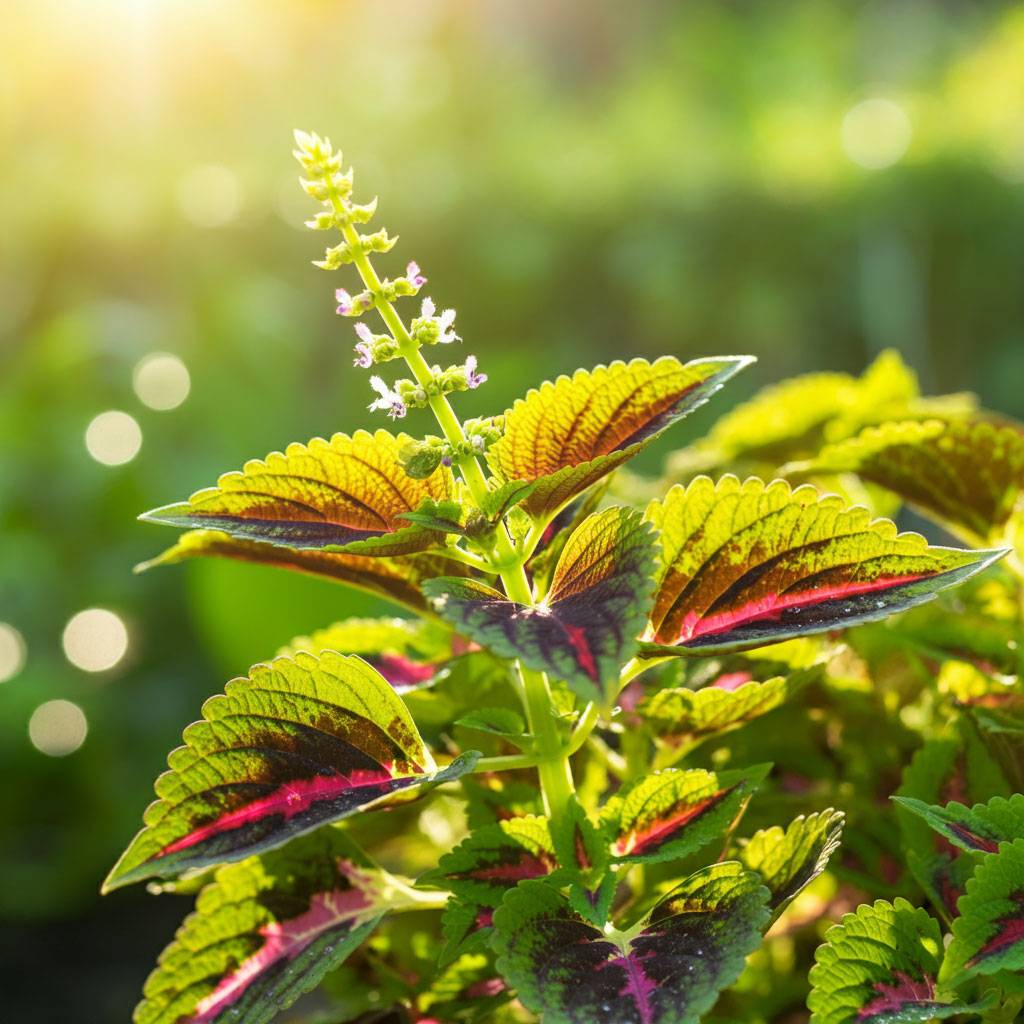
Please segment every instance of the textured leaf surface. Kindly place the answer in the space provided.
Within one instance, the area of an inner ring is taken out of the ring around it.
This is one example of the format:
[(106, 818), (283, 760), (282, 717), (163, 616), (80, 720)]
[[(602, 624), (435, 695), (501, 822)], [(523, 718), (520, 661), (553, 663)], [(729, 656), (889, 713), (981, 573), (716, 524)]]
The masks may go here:
[(806, 686), (817, 674), (815, 670), (805, 670), (769, 678), (763, 681), (752, 680), (747, 673), (724, 673), (712, 684), (696, 690), (683, 687), (674, 687), (656, 691), (639, 706), (638, 713), (650, 726), (655, 735), (668, 740), (694, 739), (730, 730), (778, 708)]
[(522, 507), (537, 518), (550, 517), (568, 501), (637, 453), (661, 432), (704, 402), (735, 374), (753, 361), (751, 357), (726, 357), (693, 361), (683, 364), (673, 357), (664, 357), (652, 363), (640, 359), (603, 366), (546, 383), (517, 402), (505, 416), (505, 434), (488, 452), (488, 460), (495, 473), (506, 480), (538, 481)]
[(767, 894), (756, 877), (734, 862), (723, 862), (694, 873), (664, 899), (638, 928), (607, 934), (576, 914), (562, 895), (542, 881), (526, 882), (510, 892), (495, 915), (498, 968), (516, 989), (520, 1001), (551, 1024), (693, 1024), (714, 1004), (720, 992), (739, 977), (746, 955), (756, 947), (769, 914), (765, 902)]
[(136, 571), (143, 571), (157, 566), (173, 564), (197, 557), (220, 557), (278, 567), (326, 578), (371, 592), (417, 611), (426, 610), (426, 601), (420, 587), (424, 580), (465, 569), (460, 564), (442, 555), (416, 554), (391, 558), (288, 548), (238, 539), (219, 531), (198, 530), (185, 533), (175, 545), (153, 559), (138, 566)]
[(710, 651), (732, 650), (764, 645), (798, 635), (826, 631), (881, 618), (930, 599), (934, 594), (967, 578), (997, 560), (1003, 552), (977, 552), (930, 546), (918, 534), (899, 534), (891, 521), (871, 519), (866, 509), (846, 506), (838, 496), (819, 496), (811, 486), (792, 489), (783, 480), (767, 484), (753, 477), (744, 483), (728, 475), (716, 484), (706, 477), (697, 478), (687, 487), (675, 486), (662, 502), (652, 502), (647, 515), (661, 534), (662, 570), (651, 623), (656, 643)]
[(1004, 425), (981, 419), (892, 423), (865, 430), (856, 437), (825, 449), (805, 467), (810, 471), (854, 473), (894, 492), (926, 514), (936, 518), (973, 542), (999, 542), (1003, 526), (1020, 505), (1024, 484), (1024, 431), (1018, 425)]
[(936, 982), (942, 949), (938, 923), (923, 910), (917, 909), (900, 897), (892, 904), (882, 901), (860, 906), (856, 913), (845, 914), (841, 923), (828, 930), (825, 943), (816, 952), (816, 964), (810, 973), (812, 988), (808, 1001), (812, 1024), (852, 1024), (856, 1022), (924, 1022), (970, 1011), (970, 1007), (936, 998)]
[(133, 1015), (138, 1024), (265, 1024), (335, 968), (368, 936), (387, 909), (382, 875), (365, 863), (336, 830), (326, 829), (296, 841), (287, 848), (220, 869), (198, 897), (196, 911), (187, 918), (146, 983), (143, 1000)]
[(941, 975), (943, 980), (954, 986), (974, 974), (989, 975), (1003, 970), (1016, 971), (1024, 970), (1024, 837), (1013, 842), (1001, 844), (996, 854), (984, 858), (967, 884), (966, 894), (958, 902), (959, 916), (952, 922), (953, 940), (947, 949)]
[(843, 813), (830, 809), (794, 819), (785, 830), (777, 826), (756, 832), (741, 852), (740, 859), (744, 866), (758, 874), (771, 893), (770, 907), (777, 913), (804, 888), (824, 871), (831, 856), (840, 844), (844, 819)]
[(458, 847), (443, 856), (437, 869), (420, 880), (421, 884), (436, 884), (449, 889), (463, 901), (490, 908), (499, 906), (506, 891), (523, 880), (549, 875), (557, 866), (547, 818), (531, 815), (514, 818), (474, 830)]
[(744, 798), (756, 788), (770, 769), (770, 765), (759, 765), (749, 769), (716, 773), (700, 769), (667, 769), (642, 778), (624, 792), (611, 798), (602, 811), (602, 822), (611, 838), (611, 853), (621, 862), (653, 862), (677, 859), (693, 853), (724, 833), (735, 818)]
[(969, 807), (954, 801), (945, 806), (928, 804), (915, 798), (897, 796), (893, 798), (898, 804), (920, 817), (949, 842), (963, 850), (970, 852), (996, 853), (1000, 843), (1024, 836), (1024, 794), (1016, 794), (1009, 799), (996, 797), (986, 803)]
[(104, 886), (109, 889), (148, 877), (167, 877), (262, 852), (321, 825), (353, 814), (396, 792), (425, 783), (443, 781), (470, 769), (476, 757), (467, 755), (439, 773), (406, 708), (387, 681), (361, 659), (326, 652), (318, 658), (304, 654), (253, 667), (249, 676), (228, 682), (225, 694), (213, 697), (203, 705), (204, 719), (185, 729), (184, 744), (168, 756), (169, 771), (158, 778), (155, 788), (158, 799), (146, 809), (143, 828), (113, 869)]
[(586, 699), (603, 699), (608, 685), (618, 680), (621, 667), (633, 654), (649, 608), (654, 564), (654, 538), (639, 512), (615, 506), (587, 518), (572, 535), (559, 558), (549, 592), (543, 603), (535, 609), (513, 602), (491, 587), (468, 580), (447, 577), (425, 583), (425, 592), (434, 599), (434, 609), (467, 636), (503, 657), (521, 659), (529, 668), (552, 673)]
[(372, 435), (361, 430), (353, 436), (338, 433), (329, 441), (317, 437), (307, 444), (290, 444), (284, 453), (273, 452), (263, 460), (250, 460), (241, 471), (221, 475), (216, 486), (196, 492), (187, 502), (166, 506), (147, 513), (141, 518), (178, 527), (220, 530), (233, 537), (299, 549), (346, 550), (354, 554), (399, 554), (422, 549), (437, 541), (437, 535), (401, 521), (400, 515), (415, 511), (425, 499), (444, 500), (452, 494), (453, 482), (450, 471), (442, 467), (421, 481), (410, 478), (403, 470), (398, 457), (408, 439), (395, 437), (382, 430)]

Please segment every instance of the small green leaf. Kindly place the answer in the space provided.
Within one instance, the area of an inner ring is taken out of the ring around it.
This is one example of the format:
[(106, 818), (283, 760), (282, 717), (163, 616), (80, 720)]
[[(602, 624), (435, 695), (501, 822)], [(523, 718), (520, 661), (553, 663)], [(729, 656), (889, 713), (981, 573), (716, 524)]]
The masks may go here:
[(637, 511), (615, 506), (589, 517), (577, 528), (561, 553), (547, 597), (539, 607), (529, 607), (510, 600), (489, 586), (466, 579), (445, 578), (429, 581), (424, 588), (438, 613), (463, 633), (501, 657), (518, 658), (529, 668), (549, 672), (587, 700), (605, 700), (612, 686), (617, 684), (621, 668), (636, 649), (636, 637), (647, 618), (653, 561), (653, 536)]
[(722, 357), (681, 363), (673, 357), (663, 357), (651, 363), (641, 359), (602, 366), (543, 384), (518, 401), (505, 415), (505, 434), (488, 451), (488, 462), (500, 479), (530, 481), (536, 485), (522, 505), (536, 519), (547, 520), (569, 501), (643, 449), (664, 430), (702, 404), (738, 372), (754, 361), (751, 357)]
[(290, 444), (285, 453), (273, 452), (263, 460), (250, 460), (241, 471), (221, 475), (216, 486), (194, 493), (187, 502), (166, 506), (144, 514), (141, 519), (191, 529), (209, 529), (223, 532), (234, 538), (298, 549), (322, 550), (388, 557), (418, 551), (436, 544), (436, 535), (419, 527), (403, 527), (398, 517), (419, 507), (425, 499), (447, 500), (453, 492), (452, 472), (442, 467), (421, 481), (409, 477), (400, 464), (401, 453), (408, 440), (379, 430), (373, 435), (361, 430), (354, 435), (336, 434), (329, 442), (319, 437), (306, 444)]
[(296, 841), (287, 848), (220, 869), (198, 896), (195, 912), (188, 916), (144, 986), (144, 998), (134, 1013), (135, 1024), (210, 1024), (228, 1020), (242, 1024), (264, 1024), (316, 985), (366, 939), (388, 909), (386, 876), (370, 866), (339, 831), (328, 828)]
[(714, 1005), (720, 992), (734, 982), (743, 969), (745, 957), (756, 948), (769, 915), (765, 902), (768, 895), (756, 875), (746, 872), (737, 862), (722, 862), (692, 874), (655, 907), (649, 916), (627, 931), (597, 928), (574, 911), (565, 897), (543, 881), (527, 881), (508, 893), (494, 917), (499, 970), (515, 989), (521, 1002), (549, 1024), (693, 1024)]
[(758, 874), (771, 892), (770, 906), (775, 914), (779, 914), (799, 892), (824, 871), (831, 856), (840, 844), (844, 819), (843, 813), (830, 809), (794, 819), (785, 830), (777, 826), (757, 832), (741, 850), (739, 857), (744, 866)]
[(940, 974), (940, 980), (955, 986), (974, 975), (989, 975), (1002, 971), (1024, 971), (1024, 837), (1010, 843), (1001, 843), (995, 855), (985, 857), (967, 883), (966, 893), (958, 902), (959, 915), (952, 924), (953, 939), (947, 950)]
[(405, 706), (385, 679), (358, 657), (343, 657), (328, 650), (318, 658), (304, 654), (253, 667), (248, 676), (227, 683), (225, 694), (211, 698), (203, 706), (204, 719), (185, 729), (185, 744), (168, 755), (169, 771), (158, 778), (155, 788), (158, 799), (145, 810), (143, 827), (103, 884), (106, 891), (148, 877), (173, 877), (218, 863), (233, 861), (277, 847), (294, 837), (377, 804), (393, 793), (454, 778), (472, 769), (478, 755), (474, 752), (438, 771)]
[(938, 924), (923, 910), (917, 909), (900, 897), (892, 904), (881, 901), (859, 907), (826, 933), (826, 943), (818, 948), (810, 977), (812, 988), (807, 1004), (811, 1012), (811, 1024), (858, 1024), (876, 1022), (925, 1022), (975, 1011), (974, 1007), (940, 998), (936, 988), (942, 945)]
[(474, 902), (462, 900), (454, 896), (448, 901), (442, 916), (442, 932), (445, 942), (438, 956), (438, 966), (443, 968), (462, 955), (484, 951), (488, 948), (492, 932), (493, 911), (489, 908), (484, 908)]
[(514, 739), (522, 739), (526, 734), (526, 724), (520, 714), (512, 709), (500, 708), (484, 708), (461, 717), (454, 723), (463, 727), (503, 737)]
[(963, 850), (974, 853), (996, 853), (1000, 844), (1024, 835), (1024, 794), (1014, 794), (1010, 799), (995, 797), (985, 803), (975, 804), (972, 808), (954, 801), (945, 806), (930, 804), (910, 797), (896, 796), (892, 798), (896, 803), (920, 817), (949, 842)]
[(760, 765), (743, 770), (716, 773), (700, 769), (667, 769), (639, 779), (623, 792), (612, 797), (604, 807), (601, 817), (603, 828), (610, 837), (612, 855), (619, 862), (656, 862), (680, 859), (693, 853), (725, 833), (737, 815), (744, 800), (767, 775), (771, 765)]
[(742, 484), (735, 476), (724, 476), (717, 484), (705, 476), (696, 478), (688, 487), (675, 486), (662, 501), (651, 502), (647, 515), (661, 534), (662, 564), (651, 629), (659, 647), (648, 648), (647, 654), (670, 653), (676, 645), (685, 651), (718, 652), (761, 646), (799, 635), (828, 631), (882, 618), (931, 599), (935, 594), (972, 576), (1004, 555), (1004, 551), (970, 551), (930, 546), (917, 534), (900, 534), (888, 520), (872, 520), (866, 508), (848, 507), (838, 496), (821, 496), (809, 485), (792, 491), (785, 481), (764, 482), (753, 477)]

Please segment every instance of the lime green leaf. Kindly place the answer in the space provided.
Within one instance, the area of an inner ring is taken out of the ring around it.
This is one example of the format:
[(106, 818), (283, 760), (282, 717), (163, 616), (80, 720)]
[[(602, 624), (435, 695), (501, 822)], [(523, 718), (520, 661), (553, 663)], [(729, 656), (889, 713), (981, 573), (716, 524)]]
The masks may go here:
[(1016, 424), (1003, 424), (982, 419), (889, 423), (865, 430), (856, 437), (824, 449), (815, 459), (796, 468), (803, 472), (852, 472), (899, 495), (928, 516), (935, 518), (972, 543), (1000, 543), (1004, 535), (1004, 527), (1020, 504), (1024, 483), (1024, 431)]
[(710, 685), (697, 690), (680, 687), (673, 687), (657, 691), (642, 702), (637, 712), (650, 726), (655, 736), (672, 741), (692, 740), (724, 732), (742, 725), (781, 706), (819, 674), (817, 669), (808, 669), (756, 682), (747, 672), (724, 673)]
[(465, 567), (453, 560), (437, 554), (416, 554), (390, 558), (290, 548), (238, 539), (220, 531), (196, 530), (184, 534), (175, 545), (153, 559), (138, 566), (137, 572), (198, 557), (220, 557), (280, 567), (337, 581), (381, 596), (417, 611), (426, 610), (427, 606), (420, 586), (424, 580), (449, 573), (465, 571)]
[(646, 620), (654, 561), (652, 533), (638, 512), (615, 506), (587, 518), (573, 534), (561, 553), (546, 600), (535, 609), (513, 602), (491, 587), (465, 579), (443, 578), (427, 582), (424, 587), (437, 612), (467, 636), (503, 657), (520, 659), (528, 668), (550, 672), (587, 700), (603, 700), (618, 679), (622, 666), (636, 650), (636, 638)]
[(220, 869), (199, 895), (194, 913), (185, 920), (172, 944), (166, 948), (144, 987), (144, 998), (134, 1013), (135, 1024), (209, 1024), (229, 1020), (244, 1024), (264, 1024), (312, 988), (366, 939), (388, 908), (386, 876), (369, 866), (337, 830), (324, 829), (275, 852)]
[(504, 436), (488, 451), (488, 462), (501, 479), (537, 482), (522, 506), (537, 519), (547, 519), (574, 497), (639, 452), (670, 425), (700, 405), (734, 375), (753, 361), (751, 357), (725, 357), (681, 363), (671, 356), (650, 363), (639, 358), (628, 363), (616, 362), (546, 383), (520, 400), (505, 415)]
[(958, 985), (969, 976), (993, 974), (1001, 970), (1018, 971), (1024, 970), (1024, 837), (1000, 845), (996, 854), (984, 858), (967, 884), (966, 893), (958, 902), (959, 916), (952, 922), (953, 939), (947, 950), (940, 975), (941, 980), (951, 985)]
[(203, 705), (203, 719), (184, 730), (185, 744), (168, 755), (169, 771), (158, 778), (155, 788), (158, 799), (145, 810), (144, 826), (117, 863), (104, 884), (107, 890), (149, 877), (170, 877), (268, 850), (328, 822), (352, 815), (401, 790), (455, 778), (471, 769), (477, 755), (468, 755), (439, 772), (406, 708), (387, 681), (361, 659), (325, 652), (318, 658), (305, 654), (255, 666), (248, 676), (228, 682), (224, 695), (214, 696)]
[(927, 601), (938, 592), (974, 575), (1002, 556), (1005, 551), (969, 551), (929, 546), (919, 534), (898, 534), (893, 522), (872, 519), (865, 508), (845, 507), (841, 498), (820, 495), (809, 485), (793, 490), (783, 480), (766, 484), (755, 477), (741, 483), (735, 476), (725, 476), (717, 483), (699, 476), (688, 487), (675, 486), (662, 501), (651, 502), (647, 515), (661, 534), (662, 566), (652, 622), (653, 636), (666, 654), (665, 644), (712, 652), (760, 646), (803, 634), (827, 631), (877, 619)]
[(972, 1007), (938, 998), (936, 988), (942, 945), (938, 924), (923, 910), (917, 909), (900, 897), (892, 904), (882, 901), (859, 907), (856, 913), (845, 914), (841, 923), (828, 930), (825, 944), (819, 947), (810, 976), (812, 988), (807, 1004), (812, 1013), (811, 1024), (860, 1024), (864, 1022), (926, 1022), (973, 1011)]
[(483, 708), (465, 715), (458, 719), (455, 724), (467, 728), (514, 740), (522, 739), (527, 736), (526, 725), (521, 715), (513, 709), (500, 707)]
[(508, 889), (513, 887), (521, 880), (549, 875), (557, 866), (547, 819), (534, 815), (514, 818), (475, 830), (457, 847), (442, 857), (437, 869), (420, 878), (420, 885), (439, 885), (450, 890), (461, 900), (482, 907), (497, 907)]
[(735, 861), (710, 866), (690, 876), (655, 907), (651, 914), (628, 932), (597, 928), (576, 913), (565, 898), (544, 881), (527, 881), (508, 893), (494, 917), (499, 969), (527, 1008), (543, 1016), (544, 1024), (695, 1024), (742, 971), (746, 955), (756, 949), (769, 914), (765, 902), (768, 895), (756, 875), (747, 872)]
[(667, 769), (639, 779), (623, 792), (612, 797), (601, 811), (602, 826), (611, 839), (611, 853), (619, 862), (655, 862), (673, 860), (688, 856), (725, 833), (737, 815), (744, 800), (767, 775), (771, 765), (759, 765), (748, 769), (716, 773), (700, 769)]
[(1024, 794), (1015, 794), (1010, 799), (995, 797), (985, 803), (977, 803), (972, 808), (954, 801), (945, 806), (933, 805), (910, 797), (896, 796), (892, 798), (896, 803), (922, 818), (933, 829), (955, 846), (969, 852), (996, 853), (1000, 843), (1024, 836)]
[(361, 430), (352, 437), (338, 433), (329, 442), (319, 437), (306, 444), (290, 444), (285, 453), (273, 452), (263, 460), (250, 460), (241, 471), (221, 475), (216, 486), (196, 492), (187, 502), (166, 506), (144, 514), (142, 519), (180, 527), (219, 530), (234, 538), (298, 549), (338, 551), (369, 555), (395, 555), (421, 550), (438, 542), (433, 531), (403, 525), (399, 517), (418, 508), (425, 499), (446, 500), (452, 495), (453, 479), (450, 471), (442, 467), (421, 481), (408, 476), (400, 465), (400, 452), (409, 439), (380, 431), (373, 435)]
[(279, 656), (293, 657), (300, 651), (315, 655), (330, 650), (343, 654), (358, 654), (371, 664), (392, 686), (398, 693), (405, 693), (432, 684), (457, 653), (457, 647), (465, 648), (445, 625), (428, 621), (396, 618), (352, 618), (315, 632), (309, 636), (298, 637), (277, 652)]
[(843, 813), (830, 809), (794, 819), (785, 830), (777, 826), (757, 832), (742, 849), (739, 859), (749, 870), (756, 872), (771, 892), (770, 906), (777, 915), (799, 892), (824, 871), (831, 856), (840, 844), (844, 819)]

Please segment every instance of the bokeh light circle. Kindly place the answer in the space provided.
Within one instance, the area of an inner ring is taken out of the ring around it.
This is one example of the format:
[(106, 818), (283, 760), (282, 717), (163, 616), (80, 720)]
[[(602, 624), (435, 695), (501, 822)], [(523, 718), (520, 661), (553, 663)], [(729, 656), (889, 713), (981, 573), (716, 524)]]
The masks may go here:
[(181, 405), (188, 396), (191, 384), (189, 372), (184, 362), (178, 357), (170, 353), (156, 352), (146, 356), (138, 362), (133, 371), (133, 388), (139, 400), (149, 408), (159, 411), (171, 410)]
[(13, 678), (20, 672), (24, 665), (26, 657), (26, 645), (20, 632), (13, 626), (4, 622), (0, 622), (0, 683), (5, 682)]
[(177, 190), (177, 200), (179, 208), (187, 220), (200, 227), (213, 228), (225, 226), (238, 217), (242, 206), (242, 190), (238, 176), (229, 168), (215, 165), (197, 167), (186, 173), (179, 182)]
[(79, 706), (67, 700), (58, 699), (45, 702), (36, 708), (29, 721), (28, 730), (30, 741), (43, 754), (53, 757), (61, 757), (72, 753), (81, 747), (88, 733), (88, 724), (85, 714)]
[(128, 463), (138, 454), (142, 443), (142, 431), (137, 421), (129, 414), (116, 410), (109, 410), (96, 416), (89, 424), (85, 433), (85, 444), (89, 453), (96, 461), (109, 466), (116, 466)]
[(77, 613), (68, 622), (63, 633), (62, 642), (65, 655), (74, 666), (87, 672), (102, 672), (113, 668), (127, 653), (129, 639), (127, 629), (122, 619), (113, 612), (102, 608), (90, 608)]
[(895, 164), (907, 151), (913, 132), (910, 118), (900, 105), (891, 100), (882, 98), (871, 98), (858, 103), (847, 112), (842, 122), (841, 135), (843, 150), (851, 161), (866, 169), (879, 170)]

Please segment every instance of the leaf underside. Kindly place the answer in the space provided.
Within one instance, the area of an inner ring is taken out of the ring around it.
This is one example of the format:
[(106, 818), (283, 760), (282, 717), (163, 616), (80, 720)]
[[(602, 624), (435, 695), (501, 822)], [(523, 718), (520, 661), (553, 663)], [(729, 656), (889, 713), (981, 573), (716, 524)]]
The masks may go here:
[(526, 881), (510, 892), (495, 915), (500, 970), (515, 988), (521, 1001), (550, 1024), (693, 1024), (714, 1004), (720, 991), (732, 983), (742, 971), (745, 956), (756, 947), (769, 913), (765, 903), (767, 893), (757, 878), (734, 861), (712, 865), (690, 876), (656, 906), (639, 931), (608, 935), (579, 916), (563, 896), (543, 881)]
[(541, 607), (532, 608), (513, 602), (491, 587), (465, 579), (443, 578), (425, 583), (424, 590), (432, 598), (435, 611), (473, 640), (504, 657), (521, 659), (528, 668), (552, 673), (587, 700), (602, 700), (619, 677), (621, 667), (636, 651), (637, 637), (647, 619), (654, 562), (652, 533), (639, 512), (615, 506), (590, 516), (576, 529), (561, 553), (546, 600)]
[(820, 495), (809, 485), (793, 490), (781, 479), (767, 484), (753, 477), (743, 483), (728, 474), (716, 484), (705, 476), (671, 490), (663, 501), (652, 502), (647, 514), (661, 535), (662, 568), (651, 624), (654, 642), (643, 649), (649, 655), (672, 653), (672, 647), (711, 653), (761, 646), (799, 635), (832, 630), (881, 618), (931, 599), (936, 593), (979, 572), (1006, 552), (971, 551), (929, 546), (920, 534), (900, 534), (888, 520), (872, 520), (864, 507), (846, 507), (841, 497)]
[(378, 896), (379, 876), (336, 829), (327, 828), (297, 840), (286, 848), (217, 870), (215, 881), (200, 892), (195, 911), (186, 919), (145, 984), (143, 1000), (135, 1010), (134, 1024), (265, 1024), (318, 983), (368, 937), (387, 908)]
[(274, 452), (262, 460), (250, 460), (241, 471), (221, 475), (216, 486), (196, 492), (185, 502), (156, 509), (141, 516), (146, 520), (191, 529), (214, 529), (235, 538), (299, 549), (345, 551), (354, 554), (390, 556), (421, 550), (436, 543), (439, 535), (398, 518), (417, 509), (425, 500), (444, 501), (451, 496), (454, 481), (449, 470), (441, 467), (424, 479), (413, 479), (405, 474), (398, 457), (408, 440), (379, 430), (373, 435), (361, 430), (351, 437), (338, 433), (329, 441), (317, 437), (307, 444), (290, 444), (284, 453)]
[(521, 507), (538, 519), (548, 519), (574, 497), (639, 452), (669, 426), (702, 404), (734, 375), (753, 361), (751, 357), (724, 357), (683, 363), (673, 357), (663, 357), (652, 363), (642, 359), (615, 363), (548, 382), (521, 399), (506, 413), (504, 435), (487, 453), (490, 466), (501, 479), (537, 482)]
[(439, 773), (403, 702), (384, 678), (358, 657), (344, 657), (328, 650), (318, 658), (304, 653), (253, 667), (248, 676), (228, 682), (224, 693), (203, 704), (203, 719), (184, 730), (185, 744), (168, 755), (169, 770), (155, 781), (156, 800), (144, 812), (144, 826), (115, 866), (105, 884), (107, 890), (148, 877), (171, 877), (268, 850), (326, 823), (352, 815), (399, 791), (456, 777), (471, 768), (476, 755), (466, 755)]

